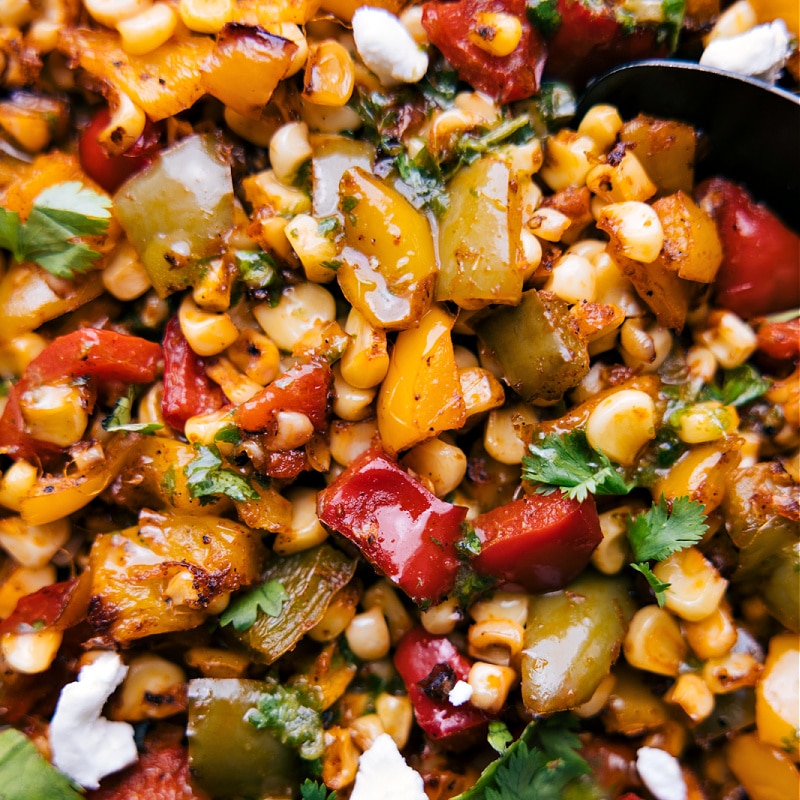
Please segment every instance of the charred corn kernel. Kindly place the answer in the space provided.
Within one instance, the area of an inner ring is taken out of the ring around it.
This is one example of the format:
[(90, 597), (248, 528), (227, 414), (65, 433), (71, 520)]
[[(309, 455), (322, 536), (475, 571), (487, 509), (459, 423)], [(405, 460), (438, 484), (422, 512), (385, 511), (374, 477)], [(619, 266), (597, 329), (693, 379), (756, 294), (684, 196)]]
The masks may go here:
[(21, 459), (10, 465), (0, 479), (0, 505), (12, 511), (19, 512), (21, 507), (21, 502), (28, 494), (35, 485), (38, 475), (37, 468), (25, 460)]
[(165, 2), (157, 2), (133, 17), (118, 22), (116, 26), (121, 38), (122, 49), (127, 53), (134, 55), (142, 55), (155, 50), (171, 38), (177, 26), (178, 16), (171, 6)]
[(0, 519), (0, 546), (22, 566), (34, 569), (45, 566), (66, 543), (71, 535), (71, 525), (68, 517), (41, 525), (29, 525), (16, 515)]
[(713, 354), (720, 366), (726, 369), (731, 369), (741, 365), (752, 355), (756, 348), (757, 340), (755, 333), (749, 325), (737, 315), (729, 311), (714, 310), (709, 314), (705, 328), (696, 333), (695, 338), (698, 343), (706, 346)]
[(476, 14), (467, 36), (471, 42), (490, 55), (497, 57), (504, 57), (510, 55), (519, 45), (522, 35), (522, 25), (520, 19), (515, 15), (503, 12), (480, 12)]
[(152, 385), (140, 400), (138, 405), (137, 422), (144, 423), (159, 424), (165, 426), (155, 432), (156, 436), (171, 437), (170, 430), (165, 423), (162, 410), (163, 383), (159, 381)]
[(184, 434), (190, 443), (206, 445), (217, 444), (222, 450), (228, 443), (217, 440), (217, 435), (223, 430), (231, 426), (231, 416), (229, 410), (221, 409), (216, 411), (190, 417), (185, 424)]
[(349, 726), (352, 738), (358, 748), (365, 750), (369, 749), (378, 737), (386, 732), (383, 726), (383, 722), (377, 713), (372, 713), (358, 717), (351, 722)]
[(280, 368), (280, 354), (276, 345), (268, 336), (253, 328), (246, 328), (240, 332), (235, 342), (227, 349), (226, 354), (230, 361), (250, 379), (261, 386), (265, 386), (277, 376)]
[[(509, 165), (511, 171), (517, 174), (527, 183), (533, 183), (528, 178), (542, 167), (544, 157), (544, 153), (540, 139), (536, 138), (524, 144), (516, 145), (508, 145), (502, 152)], [(523, 207), (523, 219), (526, 211)]]
[(14, 567), (10, 574), (6, 573), (4, 581), (0, 585), (0, 620), (8, 618), (16, 607), (19, 599), (40, 589), (56, 582), (56, 570), (53, 565), (49, 564), (35, 569), (21, 566)]
[(190, 295), (186, 295), (180, 305), (178, 315), (181, 330), (189, 345), (194, 352), (201, 356), (210, 356), (219, 354), (238, 339), (239, 331), (228, 313), (207, 312), (200, 310)]
[(320, 544), (327, 539), (327, 532), (320, 522), (317, 515), (316, 500), (317, 491), (310, 487), (299, 487), (295, 486), (286, 491), (286, 496), (292, 504), (292, 513), (290, 531), (278, 533), (273, 543), (273, 551), (279, 555), (284, 556), (305, 550)]
[(704, 383), (710, 383), (714, 378), (718, 368), (718, 364), (716, 358), (710, 349), (701, 345), (692, 345), (686, 352), (685, 360), (690, 376)]
[(625, 505), (605, 512), (599, 515), (600, 526), (603, 537), (600, 543), (591, 555), (592, 564), (602, 573), (608, 575), (616, 574), (631, 561), (631, 555), (627, 537), (627, 520), (632, 514), (634, 510), (632, 506)]
[(113, 96), (111, 104), (111, 116), (108, 124), (98, 135), (98, 142), (108, 155), (113, 156), (126, 152), (139, 138), (143, 133), (146, 121), (146, 116), (143, 110), (125, 93), (118, 91)]
[(192, 297), (197, 306), (204, 311), (211, 312), (221, 312), (226, 311), (230, 308), (234, 269), (228, 260), (221, 258), (211, 260), (205, 264), (202, 274), (196, 282), (192, 291)]
[(132, 244), (127, 239), (120, 242), (113, 254), (107, 261), (102, 276), (103, 285), (107, 292), (117, 299), (124, 301), (134, 300), (144, 294), (151, 286), (151, 281)]
[(369, 388), (376, 387), (386, 375), (389, 365), (389, 358), (385, 331), (374, 327), (353, 307), (349, 313), (345, 326), (345, 332), (349, 334), (352, 340), (341, 359), (341, 371), (343, 376), (350, 384), (359, 388)]
[[(301, 188), (286, 185), (278, 180), (272, 169), (267, 169), (246, 178), (241, 182), (246, 198), (254, 207), (271, 209), (275, 214), (285, 217), (293, 217), (298, 214), (311, 212), (311, 201), (309, 195)], [(266, 237), (270, 233), (277, 241), (278, 237), (278, 230), (267, 232), (262, 231), (262, 236)], [(288, 252), (290, 248), (284, 235), (283, 240), (284, 247)], [(282, 220), (283, 224), (280, 230), (281, 235), (286, 225), (286, 220)]]
[(288, 78), (300, 71), (303, 67), (307, 58), (309, 49), (307, 39), (301, 28), (296, 23), (284, 22), (270, 28), (270, 32), (275, 34), (294, 43), (297, 48), (292, 57), (291, 63), (283, 77)]
[(622, 253), (629, 258), (644, 263), (651, 263), (657, 258), (664, 244), (664, 231), (660, 220), (655, 210), (648, 203), (633, 200), (621, 202), (613, 202), (604, 206), (598, 217), (598, 226), (617, 239)]
[(467, 418), (502, 406), (505, 400), (505, 392), (501, 383), (487, 370), (476, 365), (459, 369), (459, 379), (466, 408)]
[(524, 630), (522, 625), (514, 621), (506, 619), (488, 618), (475, 623), (469, 627), (467, 638), (469, 654), (474, 658), (490, 663), (509, 666), (521, 651), (523, 644)]
[(253, 381), (237, 369), (235, 365), (228, 359), (224, 357), (220, 357), (205, 366), (205, 371), (209, 378), (219, 385), (228, 400), (235, 405), (243, 403), (255, 396), (262, 389), (262, 385)]
[(420, 621), (427, 632), (436, 635), (446, 635), (452, 632), (455, 628), (464, 618), (457, 599), (448, 599), (437, 605), (432, 606), (420, 613)]
[(639, 390), (623, 389), (606, 397), (592, 409), (586, 423), (586, 434), (589, 444), (594, 448), (602, 451), (614, 462), (627, 466), (633, 464), (641, 448), (649, 441), (655, 438), (655, 404), (649, 394)]
[(671, 584), (665, 594), (665, 607), (681, 618), (690, 621), (698, 621), (712, 614), (719, 606), (728, 586), (728, 581), (722, 577), (712, 563), (695, 547), (689, 547), (675, 553), (655, 566), (653, 572), (659, 580)]
[(349, 728), (334, 725), (325, 730), (324, 737), (325, 748), (322, 758), (322, 780), (326, 787), (333, 790), (341, 790), (353, 783), (358, 769), (358, 760), (360, 753)]
[(271, 140), (280, 122), (270, 118), (260, 118), (256, 119), (242, 114), (227, 106), (226, 106), (223, 113), (225, 123), (233, 132), (244, 140), (263, 148), (268, 148)]
[(650, 605), (639, 609), (632, 618), (623, 643), (625, 657), (628, 663), (638, 669), (662, 675), (676, 676), (687, 654), (688, 649), (677, 621), (667, 610), (656, 605)]
[(308, 101), (317, 105), (337, 107), (344, 106), (351, 97), (355, 80), (355, 67), (350, 54), (344, 46), (334, 39), (328, 39), (317, 43), (310, 44), (305, 64), (304, 79), (302, 96)]
[(314, 433), (313, 424), (306, 414), (295, 411), (279, 411), (276, 415), (276, 433), (270, 440), (270, 446), (276, 450), (287, 450), (299, 448), (306, 444), (312, 437)]
[(47, 628), (42, 630), (22, 633), (7, 633), (0, 637), (0, 651), (8, 667), (16, 672), (26, 674), (38, 674), (46, 671), (54, 661), (63, 638), (63, 631)]
[(329, 434), (330, 450), (331, 457), (342, 466), (346, 466), (358, 456), (370, 447), (377, 434), (377, 422), (372, 416), (371, 418), (354, 422), (335, 420), (331, 423)]
[(589, 700), (573, 709), (572, 712), (579, 717), (584, 719), (593, 717), (602, 711), (610, 697), (615, 685), (616, 681), (613, 674), (608, 674), (603, 678), (592, 696)]
[(571, 224), (570, 217), (554, 208), (543, 206), (538, 208), (525, 222), (526, 228), (540, 239), (551, 242), (559, 242)]
[(309, 214), (297, 214), (286, 227), (285, 232), (291, 246), (302, 264), (305, 275), (308, 280), (318, 283), (327, 283), (333, 281), (336, 277), (336, 261), (338, 253), (336, 243), (322, 232), (320, 223)]
[(717, 18), (711, 30), (704, 38), (705, 47), (714, 39), (732, 37), (748, 31), (757, 25), (759, 20), (755, 9), (749, 0), (740, 0), (727, 7)]
[(524, 228), (519, 232), (519, 256), (522, 263), (517, 265), (521, 267), (524, 282), (531, 278), (541, 264), (543, 257), (543, 250), (541, 242), (539, 238), (528, 230)]
[(354, 654), (359, 658), (366, 661), (383, 658), (390, 652), (391, 640), (389, 629), (386, 620), (380, 607), (375, 606), (370, 609), (353, 617), (345, 631), (345, 635), (348, 645)]
[(612, 148), (623, 125), (623, 121), (616, 107), (605, 104), (598, 104), (593, 106), (586, 112), (578, 126), (577, 133), (588, 136), (594, 140), (599, 151), (604, 152)]
[(715, 704), (714, 695), (702, 677), (694, 673), (682, 673), (677, 679), (665, 696), (665, 700), (680, 707), (693, 723), (698, 723), (709, 717), (713, 710)]
[(113, 28), (121, 21), (135, 16), (150, 7), (152, 0), (85, 0), (83, 6), (92, 18), (106, 27)]
[(711, 614), (695, 622), (685, 621), (682, 626), (685, 637), (695, 655), (702, 660), (724, 656), (729, 652), (736, 642), (738, 633), (728, 605), (723, 601)]
[(403, 465), (418, 475), (425, 478), (433, 488), (433, 492), (439, 497), (443, 497), (456, 488), (464, 478), (467, 468), (467, 458), (463, 450), (438, 438), (429, 440), (415, 446), (403, 456), (402, 461)]
[(677, 422), (677, 435), (684, 443), (693, 444), (714, 441), (725, 436), (736, 432), (739, 424), (739, 416), (734, 406), (724, 405), (718, 401), (707, 401), (694, 404), (679, 412)]
[(623, 359), (627, 365), (645, 373), (655, 373), (664, 362), (672, 349), (673, 340), (669, 330), (655, 323), (647, 324), (646, 320), (641, 318), (628, 318), (621, 327), (619, 340)]
[(86, 399), (80, 388), (68, 384), (50, 385), (45, 384), (23, 393), (20, 399), (20, 405), (27, 432), (32, 438), (62, 447), (68, 447), (81, 439), (88, 423), (88, 414), (86, 408)]
[(538, 174), (553, 191), (582, 186), (585, 182), (586, 176), (593, 164), (591, 158), (599, 153), (598, 146), (592, 138), (563, 128), (556, 135), (548, 137), (545, 143), (545, 156), (543, 165)]
[(759, 738), (763, 743), (784, 749), (796, 760), (800, 757), (800, 738), (798, 734), (800, 727), (800, 638), (797, 633), (783, 632), (772, 637), (761, 677), (756, 687), (756, 725)]
[(385, 579), (381, 579), (364, 592), (361, 602), (364, 609), (378, 607), (387, 621), (391, 638), (392, 644), (396, 644), (405, 633), (413, 627), (414, 623), (404, 605), (400, 600), (394, 587)]
[(800, 772), (784, 749), (762, 743), (754, 733), (747, 733), (736, 736), (726, 747), (727, 765), (751, 800), (783, 800), (800, 797)]
[(333, 411), (342, 420), (353, 422), (363, 420), (372, 413), (372, 403), (377, 392), (375, 388), (362, 389), (353, 386), (343, 378), (340, 364), (336, 363), (333, 369), (334, 382), (333, 387)]
[(499, 590), (492, 593), (491, 596), (473, 603), (469, 608), (469, 614), (476, 623), (481, 623), (492, 620), (498, 620), (509, 621), (524, 628), (528, 618), (529, 596), (522, 593)]
[(208, 647), (190, 647), (183, 656), (187, 666), (199, 671), (203, 677), (214, 678), (241, 678), (245, 676), (250, 665), (250, 657), (235, 651), (220, 648)]
[(741, 652), (729, 652), (728, 654), (706, 660), (702, 668), (702, 677), (713, 694), (725, 694), (737, 691), (742, 688), (755, 686), (762, 672), (763, 666), (751, 653)]
[[(609, 158), (607, 162), (592, 167), (586, 177), (586, 184), (593, 193), (608, 203), (616, 203), (628, 201), (646, 201), (656, 194), (657, 188), (650, 178), (639, 160), (632, 151), (625, 151), (620, 158)], [(616, 149), (611, 155), (617, 154)]]
[(385, 732), (390, 735), (399, 749), (404, 748), (408, 741), (413, 719), (413, 710), (410, 699), (407, 695), (396, 696), (383, 692), (376, 698), (375, 703), (376, 712), (383, 726)]
[(334, 595), (321, 620), (310, 630), (308, 635), (314, 640), (320, 642), (327, 642), (336, 639), (347, 627), (355, 615), (359, 597), (358, 591), (352, 586), (346, 586)]
[(294, 182), (300, 169), (311, 159), (313, 153), (309, 140), (308, 126), (303, 122), (288, 122), (279, 128), (270, 141), (269, 150), (270, 165), (276, 178), (283, 183), (290, 185)]
[(575, 254), (567, 253), (556, 260), (549, 277), (544, 286), (545, 290), (552, 292), (569, 304), (575, 304), (584, 301), (594, 302), (596, 295), (596, 272), (590, 261), (583, 257)]
[(281, 350), (291, 352), (297, 343), (308, 333), (323, 324), (333, 322), (336, 316), (336, 305), (332, 294), (318, 284), (307, 282), (288, 287), (283, 292), (279, 303), (275, 307), (263, 302), (253, 308), (253, 314), (264, 331)]
[(178, 13), (182, 22), (191, 31), (208, 34), (218, 33), (233, 18), (234, 5), (233, 0), (178, 0)]
[(185, 673), (178, 665), (152, 653), (146, 653), (134, 657), (128, 664), (128, 670), (122, 684), (111, 705), (109, 718), (114, 720), (137, 721), (166, 718), (182, 711), (185, 707), (184, 695)]
[(502, 709), (506, 702), (509, 693), (517, 681), (517, 672), (510, 667), (477, 661), (471, 666), (467, 681), (473, 690), (470, 700), (472, 705), (490, 713), (497, 713)]
[(504, 464), (519, 464), (527, 451), (527, 447), (518, 434), (514, 424), (534, 424), (537, 420), (535, 413), (530, 407), (524, 404), (515, 405), (491, 410), (487, 419), (484, 434), (484, 447), (491, 457)]
[(187, 569), (180, 569), (171, 576), (163, 592), (164, 599), (170, 604), (174, 606), (187, 606), (191, 607), (199, 605), (200, 599), (200, 594), (193, 574)]

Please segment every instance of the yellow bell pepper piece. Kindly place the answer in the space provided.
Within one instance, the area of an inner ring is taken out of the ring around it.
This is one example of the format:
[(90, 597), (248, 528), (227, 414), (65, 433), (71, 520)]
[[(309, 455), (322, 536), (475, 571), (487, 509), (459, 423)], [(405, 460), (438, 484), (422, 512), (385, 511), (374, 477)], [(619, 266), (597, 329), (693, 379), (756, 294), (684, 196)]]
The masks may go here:
[(759, 739), (766, 744), (772, 745), (785, 751), (795, 760), (800, 759), (800, 634), (785, 632), (771, 638), (763, 672), (756, 688), (756, 724)]
[(752, 800), (786, 800), (800, 796), (800, 774), (787, 754), (759, 741), (756, 735), (751, 733), (739, 736), (732, 740), (727, 748), (726, 755), (728, 766)]
[(388, 372), (379, 392), (377, 410), (378, 428), (384, 449), (392, 455), (423, 441), (436, 437), (442, 431), (460, 428), (466, 420), (466, 409), (451, 338), (451, 332), (455, 319), (442, 307), (434, 304), (421, 320), (418, 328), (402, 331), (398, 336), (391, 358)]

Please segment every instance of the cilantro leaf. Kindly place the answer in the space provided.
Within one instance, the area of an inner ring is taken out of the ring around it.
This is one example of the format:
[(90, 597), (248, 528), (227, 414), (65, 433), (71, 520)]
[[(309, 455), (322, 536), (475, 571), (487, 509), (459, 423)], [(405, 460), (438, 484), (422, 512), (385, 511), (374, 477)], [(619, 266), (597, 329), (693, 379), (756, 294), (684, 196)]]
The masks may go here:
[(661, 561), (674, 553), (698, 542), (708, 528), (703, 510), (703, 505), (684, 496), (673, 500), (671, 512), (663, 493), (658, 502), (647, 511), (629, 520), (627, 534), (636, 562)]
[(487, 739), (489, 744), (498, 754), (502, 755), (514, 739), (505, 723), (499, 720), (492, 720), (489, 724), (489, 729)]
[(756, 369), (750, 364), (744, 364), (738, 367), (725, 371), (723, 375), (723, 382), (722, 387), (708, 386), (701, 395), (701, 399), (718, 400), (725, 405), (742, 406), (762, 396), (770, 387), (770, 381), (762, 377)]
[(60, 772), (45, 759), (30, 739), (16, 729), (8, 728), (0, 733), (0, 796), (5, 800), (30, 800), (34, 798), (46, 798), (50, 800), (81, 800), (83, 796), (72, 783), (67, 776)]
[(318, 784), (307, 778), (300, 788), (301, 796), (302, 800), (336, 800), (336, 791), (328, 791), (327, 787)]
[(648, 562), (630, 563), (630, 567), (643, 575), (654, 592), (657, 603), (660, 608), (664, 606), (666, 599), (666, 590), (672, 585), (667, 582), (660, 581), (653, 572)]
[(34, 261), (57, 277), (70, 279), (89, 270), (102, 255), (84, 243), (72, 241), (77, 237), (102, 235), (108, 228), (111, 202), (109, 198), (85, 187), (78, 180), (48, 187), (37, 196), (27, 220), (23, 223), (16, 212), (0, 208), (0, 246), (10, 251), (17, 261)]
[(403, 182), (409, 189), (410, 194), (409, 201), (417, 208), (425, 207), (431, 209), (437, 217), (441, 217), (446, 211), (448, 206), (448, 197), (445, 187), (441, 169), (427, 147), (423, 147), (412, 159), (404, 150), (398, 154), (396, 161), (398, 172)]
[(198, 455), (185, 466), (186, 484), (193, 498), (200, 498), (202, 503), (209, 503), (216, 495), (226, 495), (234, 500), (242, 502), (259, 499), (259, 494), (252, 487), (244, 476), (230, 469), (224, 468), (220, 450), (216, 446), (197, 445)]
[(289, 598), (284, 586), (278, 580), (271, 580), (234, 600), (219, 617), (220, 625), (224, 627), (230, 624), (238, 631), (248, 630), (256, 621), (260, 611), (269, 616), (278, 616), (281, 612), (283, 605)]
[(110, 415), (104, 418), (101, 422), (103, 429), (109, 432), (123, 431), (140, 433), (150, 435), (163, 428), (163, 424), (157, 423), (131, 423), (131, 413), (134, 397), (134, 389), (130, 388), (127, 395), (118, 399)]
[(541, 32), (544, 36), (549, 38), (556, 33), (562, 22), (562, 18), (557, 8), (557, 4), (556, 0), (527, 0), (526, 7), (526, 12), (529, 22)]
[(564, 434), (548, 434), (539, 442), (529, 444), (530, 455), (524, 456), (522, 462), (522, 476), (525, 480), (544, 484), (537, 491), (547, 495), (559, 488), (565, 491), (567, 496), (582, 502), (590, 494), (623, 495), (629, 493), (633, 487), (614, 467), (606, 455), (590, 446), (583, 431), (577, 430)]
[(457, 553), (461, 559), (467, 561), (480, 554), (482, 547), (482, 543), (473, 526), (463, 521), (461, 526), (462, 534), (461, 538), (456, 541), (454, 545)]

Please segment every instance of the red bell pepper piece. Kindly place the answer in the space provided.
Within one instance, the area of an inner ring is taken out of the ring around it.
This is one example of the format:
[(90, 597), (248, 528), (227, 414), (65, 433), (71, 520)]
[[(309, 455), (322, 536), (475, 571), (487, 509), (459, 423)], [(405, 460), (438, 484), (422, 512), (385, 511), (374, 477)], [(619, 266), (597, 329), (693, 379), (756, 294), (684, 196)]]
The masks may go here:
[(776, 360), (797, 359), (800, 354), (800, 317), (788, 321), (780, 322), (765, 323), (758, 327), (757, 334), (757, 349)]
[(481, 551), (473, 560), (473, 566), (480, 573), (492, 576), (509, 583), (518, 584), (531, 592), (547, 592), (562, 588), (581, 572), (587, 564), (592, 553), (603, 538), (594, 499), (590, 496), (580, 503), (559, 492), (548, 495), (531, 494), (496, 508), (477, 517), (473, 522), (474, 529), (481, 542)]
[[(431, 42), (438, 48), (457, 71), (461, 79), (504, 103), (526, 98), (538, 93), (546, 56), (546, 47), (540, 33), (532, 27), (526, 16), (525, 0), (430, 0), (422, 5), (422, 24)], [(516, 16), (521, 21), (522, 31), (520, 42), (508, 56), (493, 56), (470, 40), (469, 34), (477, 28), (476, 15), (483, 12), (501, 12)]]
[(26, 433), (20, 400), (24, 394), (44, 384), (88, 378), (103, 382), (148, 383), (155, 380), (162, 357), (161, 345), (141, 338), (104, 329), (84, 328), (57, 338), (29, 363), (22, 377), (11, 389), (6, 406), (0, 419), (0, 450), (15, 459), (42, 460), (62, 451), (56, 445), (35, 440)]
[(437, 603), (452, 590), (460, 563), (454, 544), (461, 536), (461, 524), (468, 510), (440, 500), (381, 450), (370, 449), (354, 460), (343, 473), (318, 495), (318, 515), (324, 524), (345, 536), (357, 545), (368, 560), (419, 604)]
[(221, 388), (208, 377), (205, 371), (205, 359), (195, 353), (189, 345), (181, 330), (177, 315), (171, 318), (166, 326), (163, 339), (164, 359), (164, 369), (162, 403), (162, 414), (166, 422), (173, 428), (182, 432), (188, 419), (199, 414), (209, 413), (222, 407), (226, 401)]
[(723, 248), (723, 260), (717, 274), (714, 286), (715, 300), (718, 305), (746, 318), (772, 313), (797, 307), (800, 303), (800, 237), (785, 226), (775, 215), (762, 205), (755, 203), (744, 188), (728, 180), (717, 177), (703, 183), (696, 189), (700, 204), (716, 221)]
[(482, 736), (488, 723), (487, 714), (468, 703), (455, 707), (443, 692), (431, 691), (429, 677), (445, 670), (455, 680), (467, 681), (471, 665), (470, 660), (460, 653), (448, 637), (430, 634), (418, 627), (407, 632), (398, 643), (394, 656), (394, 664), (404, 683), (413, 708), (417, 723), (429, 737), (452, 749), (458, 749), (473, 742), (477, 736)]

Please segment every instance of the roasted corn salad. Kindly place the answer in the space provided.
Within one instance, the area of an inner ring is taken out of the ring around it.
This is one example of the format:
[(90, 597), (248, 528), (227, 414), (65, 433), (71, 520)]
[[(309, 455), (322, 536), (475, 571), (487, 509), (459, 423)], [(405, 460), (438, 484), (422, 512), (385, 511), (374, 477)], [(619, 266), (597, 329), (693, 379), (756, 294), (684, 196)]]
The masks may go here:
[(745, 183), (697, 174), (705, 137), (684, 121), (622, 114), (607, 104), (574, 118), (576, 96), (591, 77), (616, 64), (694, 46), (707, 62), (770, 79), (797, 80), (798, 8), (786, 0), (623, 0), (427, 0), (418, 6), (381, 0), (1, 0), (0, 16), (0, 796), (5, 800), (618, 800), (797, 800), (800, 786), (800, 373), (800, 239)]

